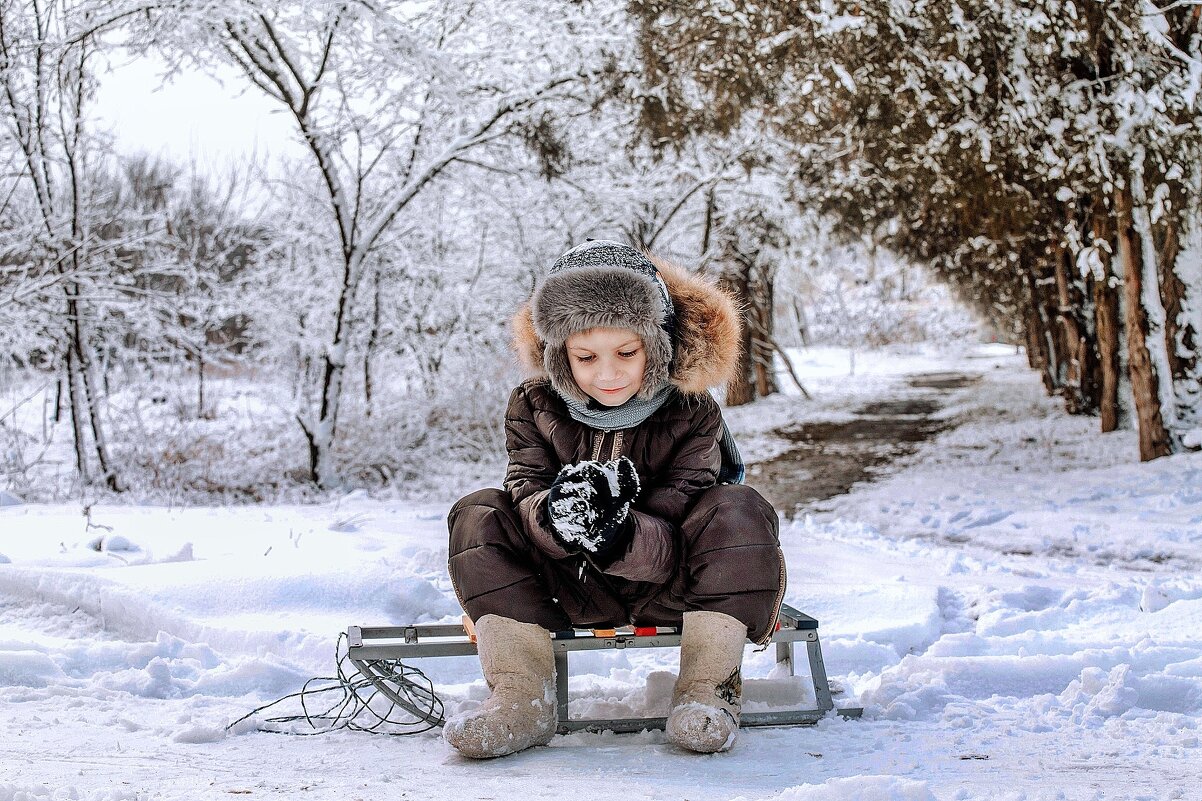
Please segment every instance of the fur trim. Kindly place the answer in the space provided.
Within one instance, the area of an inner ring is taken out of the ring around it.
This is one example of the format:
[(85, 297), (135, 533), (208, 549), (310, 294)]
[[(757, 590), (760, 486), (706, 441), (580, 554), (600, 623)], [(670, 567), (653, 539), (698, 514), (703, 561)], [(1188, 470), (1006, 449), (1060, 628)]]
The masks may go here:
[(676, 348), (671, 380), (685, 394), (701, 393), (712, 387), (722, 386), (732, 380), (736, 374), (741, 343), (741, 319), (733, 298), (709, 279), (658, 257), (650, 257), (667, 286), (676, 310)]
[(543, 366), (543, 352), (545, 345), (535, 332), (529, 300), (522, 303), (511, 322), (513, 338), (512, 345), (523, 371), (532, 377), (546, 374)]
[[(676, 324), (675, 352), (669, 380), (685, 394), (697, 394), (730, 381), (736, 373), (741, 342), (740, 316), (733, 298), (709, 279), (658, 257), (650, 256), (666, 285), (675, 308)], [(537, 335), (529, 300), (521, 306), (513, 318), (513, 347), (523, 368), (531, 377), (548, 375), (543, 354), (548, 344)]]

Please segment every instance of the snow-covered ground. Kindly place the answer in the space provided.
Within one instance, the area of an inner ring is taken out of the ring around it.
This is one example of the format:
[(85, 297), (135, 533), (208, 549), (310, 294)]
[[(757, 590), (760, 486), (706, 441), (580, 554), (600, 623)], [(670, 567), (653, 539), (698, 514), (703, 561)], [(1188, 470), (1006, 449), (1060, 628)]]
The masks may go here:
[[(0, 799), (196, 799), (228, 797), (474, 799), (543, 798), (762, 799), (1194, 799), (1202, 797), (1202, 453), (1138, 464), (1133, 433), (1095, 434), (1096, 420), (1066, 418), (1018, 354), (988, 348), (958, 355), (891, 352), (859, 355), (852, 376), (847, 353), (808, 351), (797, 359), (813, 403), (791, 394), (729, 414), (749, 456), (763, 459), (784, 447), (766, 435), (772, 426), (794, 420), (842, 419), (854, 399), (887, 398), (914, 372), (956, 371), (981, 374), (981, 383), (943, 396), (945, 417), (963, 421), (880, 478), (781, 529), (790, 569), (788, 602), (821, 620), (826, 662), (841, 705), (863, 704), (862, 720), (827, 719), (810, 728), (744, 730), (732, 753), (708, 756), (679, 753), (659, 733), (557, 736), (550, 746), (491, 763), (459, 759), (435, 733), (386, 738), (345, 731), (314, 737), (287, 737), (227, 724), (258, 705), (295, 690), (310, 676), (331, 674), (337, 635), (347, 626), (457, 619), (458, 609), (445, 572), (445, 512), (454, 498), (415, 504), (354, 494), (324, 505), (210, 508), (31, 505), (0, 507), (0, 694), (7, 725), (0, 747)], [(663, 714), (676, 661), (668, 651), (582, 653), (573, 658), (573, 710), (579, 714)], [(485, 695), (473, 658), (454, 658), (422, 664), (452, 710)], [(746, 652), (747, 707), (759, 709), (801, 693), (802, 683), (774, 676), (771, 654)]]

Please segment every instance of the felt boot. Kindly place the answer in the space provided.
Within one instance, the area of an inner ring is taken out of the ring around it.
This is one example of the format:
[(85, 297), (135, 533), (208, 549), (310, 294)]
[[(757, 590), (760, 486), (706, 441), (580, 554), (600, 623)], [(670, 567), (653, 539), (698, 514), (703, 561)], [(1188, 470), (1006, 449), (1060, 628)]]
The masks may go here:
[(506, 755), (549, 742), (557, 728), (554, 658), (549, 632), (538, 625), (524, 623), (496, 615), (485, 615), (475, 622), (478, 651), (485, 680), (491, 691), (490, 697), (478, 708), (456, 716), (446, 722), (443, 732), (444, 739), (466, 757), (488, 758)]
[(684, 613), (680, 652), (680, 672), (673, 691), (672, 709), (667, 720), (666, 730), (669, 741), (683, 748), (700, 753), (710, 753), (729, 749), (734, 743), (738, 729), (742, 691), (741, 664), (744, 644), (747, 637), (747, 626), (731, 616), (719, 612), (693, 611)]

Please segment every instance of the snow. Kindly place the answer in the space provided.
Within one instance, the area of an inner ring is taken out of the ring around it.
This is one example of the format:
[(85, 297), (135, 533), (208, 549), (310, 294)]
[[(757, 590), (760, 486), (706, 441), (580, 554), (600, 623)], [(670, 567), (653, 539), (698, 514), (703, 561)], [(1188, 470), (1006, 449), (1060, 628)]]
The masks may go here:
[[(788, 447), (772, 440), (771, 428), (798, 420), (845, 420), (859, 400), (893, 398), (914, 373), (969, 372), (981, 381), (940, 395), (948, 430), (869, 482), (781, 526), (790, 574), (786, 602), (818, 618), (836, 704), (864, 706), (863, 720), (825, 719), (814, 727), (745, 729), (730, 753), (703, 757), (677, 752), (658, 731), (632, 735), (578, 733), (495, 763), (462, 760), (433, 732), (398, 739), (345, 731), (314, 737), (273, 736), (252, 722), (224, 728), (255, 707), (296, 690), (310, 677), (332, 675), (336, 641), (346, 626), (458, 620), (459, 610), (446, 573), (445, 513), (455, 498), (417, 502), (353, 494), (325, 504), (224, 507), (155, 507), (29, 503), (0, 507), (0, 698), (8, 723), (0, 764), (0, 800), (273, 797), (434, 799), (585, 796), (762, 801), (900, 799), (1184, 799), (1197, 797), (1202, 695), (1202, 453), (1189, 453), (1140, 464), (1133, 431), (1098, 434), (1096, 419), (1066, 417), (1013, 348), (997, 346), (956, 353), (914, 349), (855, 354), (833, 349), (794, 352), (794, 362), (814, 401), (803, 401), (785, 380), (786, 394), (727, 415), (746, 456), (760, 461)], [(573, 653), (572, 714), (595, 716), (664, 714), (678, 662), (669, 650)], [(757, 711), (806, 702), (813, 688), (778, 671), (771, 651), (746, 650), (745, 706)], [(452, 712), (478, 703), (487, 694), (474, 659), (456, 657), (422, 663)]]

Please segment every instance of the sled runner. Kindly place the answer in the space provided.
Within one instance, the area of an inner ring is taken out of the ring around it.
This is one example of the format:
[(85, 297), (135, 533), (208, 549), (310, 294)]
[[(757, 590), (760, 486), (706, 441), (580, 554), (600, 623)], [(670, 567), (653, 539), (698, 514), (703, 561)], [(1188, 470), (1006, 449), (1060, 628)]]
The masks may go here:
[[(465, 616), (463, 625), (418, 625), (391, 627), (370, 627), (350, 626), (347, 631), (348, 657), (357, 670), (385, 696), (408, 711), (436, 725), (442, 725), (442, 718), (430, 719), (430, 710), (417, 707), (406, 692), (400, 692), (395, 683), (395, 663), (428, 657), (475, 655), (476, 649), (471, 622)], [(678, 647), (680, 643), (679, 628), (625, 628), (613, 630), (576, 629), (552, 633), (556, 672), (559, 734), (583, 730), (596, 731), (634, 732), (665, 727), (666, 717), (611, 719), (573, 719), (569, 717), (568, 654), (575, 651), (635, 648)], [(831, 712), (846, 718), (860, 717), (862, 708), (835, 708), (821, 651), (817, 620), (783, 604), (771, 643), (775, 644), (777, 662), (787, 667), (790, 675), (795, 675), (796, 644), (805, 643), (816, 702), (816, 708), (765, 712), (742, 712), (740, 726), (780, 726), (813, 724)]]

